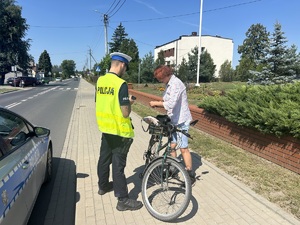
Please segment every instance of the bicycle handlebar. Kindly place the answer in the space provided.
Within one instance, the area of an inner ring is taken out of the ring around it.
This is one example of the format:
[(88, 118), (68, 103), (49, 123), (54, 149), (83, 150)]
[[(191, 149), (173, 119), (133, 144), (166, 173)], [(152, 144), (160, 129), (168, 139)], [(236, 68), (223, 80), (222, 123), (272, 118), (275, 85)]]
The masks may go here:
[[(170, 129), (170, 131), (171, 133), (176, 132), (181, 132), (182, 133), (189, 138), (193, 139), (189, 133), (188, 134), (186, 130), (179, 129), (177, 126), (170, 123), (171, 124), (163, 125), (161, 126), (168, 126), (168, 125), (173, 127)], [(169, 127), (168, 128), (169, 130)]]
[[(180, 129), (175, 125), (169, 122), (167, 124), (163, 124), (154, 117), (150, 116), (146, 116), (148, 117), (144, 117), (143, 120), (144, 121), (150, 125), (155, 125), (157, 127), (161, 127), (166, 129), (168, 133), (179, 132), (183, 133), (183, 134), (189, 138), (193, 139), (189, 133), (185, 130)], [(199, 120), (195, 120), (190, 123), (190, 126), (194, 126), (198, 121)]]

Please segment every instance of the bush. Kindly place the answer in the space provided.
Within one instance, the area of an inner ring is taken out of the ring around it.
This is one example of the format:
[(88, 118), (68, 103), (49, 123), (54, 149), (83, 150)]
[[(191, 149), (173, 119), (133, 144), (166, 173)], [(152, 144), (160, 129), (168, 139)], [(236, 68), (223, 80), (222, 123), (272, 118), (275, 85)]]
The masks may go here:
[(209, 96), (204, 98), (198, 106), (212, 113), (220, 115), (230, 121), (242, 126), (255, 128), (263, 133), (267, 133), (274, 134), (279, 137), (283, 135), (291, 135), (298, 138), (300, 137), (300, 83), (293, 84), (278, 85), (264, 86), (257, 85), (253, 86), (244, 86), (235, 90), (231, 90), (224, 96)]

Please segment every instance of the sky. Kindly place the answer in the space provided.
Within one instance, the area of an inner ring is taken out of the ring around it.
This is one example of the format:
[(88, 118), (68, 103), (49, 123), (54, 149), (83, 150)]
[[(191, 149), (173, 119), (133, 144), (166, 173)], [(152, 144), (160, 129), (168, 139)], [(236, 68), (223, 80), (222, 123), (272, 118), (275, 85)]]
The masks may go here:
[[(105, 43), (104, 14), (108, 15), (107, 38), (109, 43), (116, 28), (122, 23), (128, 38), (132, 38), (138, 46), (140, 59), (151, 52), (154, 54), (155, 47), (177, 39), (181, 36), (201, 31), (201, 35), (218, 35), (222, 37), (232, 39), (234, 44), (232, 65), (234, 69), (238, 65), (240, 56), (237, 51), (238, 46), (242, 44), (251, 25), (259, 23), (266, 27), (268, 32), (273, 33), (275, 22), (280, 23), (285, 37), (289, 41), (285, 44), (289, 47), (294, 43), (298, 48), (298, 53), (300, 46), (300, 31), (299, 27), (300, 17), (300, 0), (202, 0), (202, 10), (200, 6), (201, 0), (70, 0), (16, 0), (16, 4), (22, 7), (22, 15), (29, 27), (25, 38), (30, 40), (31, 47), (29, 53), (33, 56), (36, 63), (44, 50), (48, 52), (52, 65), (60, 65), (63, 60), (74, 60), (76, 64), (76, 69), (80, 71), (91, 67), (105, 56)], [(200, 17), (202, 17), (202, 22), (200, 27)]]

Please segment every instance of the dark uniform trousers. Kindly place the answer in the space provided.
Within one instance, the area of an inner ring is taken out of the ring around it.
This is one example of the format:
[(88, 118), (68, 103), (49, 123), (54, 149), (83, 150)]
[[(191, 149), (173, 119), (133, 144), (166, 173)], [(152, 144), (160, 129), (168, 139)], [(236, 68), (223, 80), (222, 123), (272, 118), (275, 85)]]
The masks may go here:
[(133, 141), (133, 138), (124, 138), (119, 136), (108, 134), (102, 133), (102, 141), (100, 149), (100, 155), (98, 163), (98, 167), (97, 171), (99, 180), (98, 183), (100, 189), (104, 190), (107, 186), (109, 181), (110, 169), (110, 164), (112, 164), (112, 170), (113, 186), (115, 197), (128, 197), (128, 191), (126, 177), (124, 171), (126, 164), (127, 156), (130, 147)]

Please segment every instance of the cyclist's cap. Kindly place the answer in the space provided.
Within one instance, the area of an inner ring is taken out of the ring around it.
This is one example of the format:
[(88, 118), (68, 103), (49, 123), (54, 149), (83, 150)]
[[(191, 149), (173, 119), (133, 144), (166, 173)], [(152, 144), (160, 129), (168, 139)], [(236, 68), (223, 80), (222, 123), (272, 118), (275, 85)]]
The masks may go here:
[(131, 57), (123, 53), (119, 52), (114, 52), (110, 54), (111, 58), (111, 60), (117, 60), (125, 63), (127, 67), (126, 71), (129, 70), (129, 63), (132, 59)]

